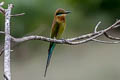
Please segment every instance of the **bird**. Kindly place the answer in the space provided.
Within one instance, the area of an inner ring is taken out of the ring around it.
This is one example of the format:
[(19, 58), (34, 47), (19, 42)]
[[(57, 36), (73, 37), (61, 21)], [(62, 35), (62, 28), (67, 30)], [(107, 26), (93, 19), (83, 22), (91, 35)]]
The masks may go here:
[[(53, 21), (51, 31), (50, 37), (54, 39), (61, 39), (61, 37), (65, 29), (66, 25), (66, 15), (72, 12), (70, 11), (68, 11), (61, 8), (58, 8), (55, 12)], [(51, 57), (54, 49), (56, 45), (56, 43), (52, 42), (51, 41), (49, 47), (48, 52), (48, 56), (45, 70), (44, 75), (45, 78), (46, 76), (47, 70), (50, 63)]]

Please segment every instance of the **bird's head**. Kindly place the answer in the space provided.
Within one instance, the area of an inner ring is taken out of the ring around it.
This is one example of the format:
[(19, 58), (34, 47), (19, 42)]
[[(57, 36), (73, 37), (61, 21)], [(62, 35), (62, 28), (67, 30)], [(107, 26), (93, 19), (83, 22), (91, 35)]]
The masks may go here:
[(70, 13), (71, 13), (71, 11), (67, 11), (61, 8), (60, 8), (56, 10), (55, 14), (55, 18), (57, 22), (65, 22), (65, 16)]

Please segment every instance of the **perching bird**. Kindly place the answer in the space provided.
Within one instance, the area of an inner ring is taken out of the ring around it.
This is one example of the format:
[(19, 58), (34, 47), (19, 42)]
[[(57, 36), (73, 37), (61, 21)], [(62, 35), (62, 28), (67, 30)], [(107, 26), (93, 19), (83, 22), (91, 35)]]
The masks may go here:
[[(50, 36), (51, 36), (51, 38), (61, 39), (62, 34), (65, 29), (66, 25), (65, 18), (68, 13), (70, 13), (70, 11), (65, 11), (64, 9), (60, 8), (58, 9), (57, 9), (55, 13), (53, 22)], [(45, 78), (46, 76), (47, 69), (50, 63), (50, 58), (51, 60), (52, 53), (55, 47), (56, 43), (52, 42), (51, 41), (49, 47), (48, 51), (48, 55), (46, 67), (44, 75)]]

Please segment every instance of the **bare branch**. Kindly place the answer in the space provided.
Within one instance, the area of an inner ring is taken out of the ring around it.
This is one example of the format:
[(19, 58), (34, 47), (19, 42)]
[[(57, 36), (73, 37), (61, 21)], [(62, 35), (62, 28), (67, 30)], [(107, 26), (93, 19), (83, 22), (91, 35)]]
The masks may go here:
[[(50, 42), (55, 42), (60, 44), (64, 44), (75, 45), (83, 43), (94, 40), (95, 41), (105, 43), (112, 43), (110, 44), (115, 43), (119, 43), (117, 42), (113, 42), (103, 41), (95, 39), (96, 38), (100, 36), (106, 32), (114, 28), (114, 27), (118, 27), (120, 24), (120, 20), (119, 20), (114, 23), (114, 24), (107, 28), (103, 30), (97, 31), (98, 26), (100, 23), (100, 21), (97, 25), (97, 28), (96, 26), (94, 31), (96, 32), (92, 33), (91, 33), (84, 35), (73, 38), (62, 40), (53, 39), (41, 36), (28, 36), (20, 38), (15, 38), (11, 36), (12, 40), (15, 42), (22, 42), (32, 40), (40, 40)], [(83, 39), (85, 40), (80, 40)], [(86, 38), (88, 39), (85, 39)], [(81, 41), (78, 41), (79, 40)]]
[(4, 34), (6, 32), (0, 31), (0, 34)]
[[(11, 36), (12, 40), (13, 41), (18, 43), (31, 40), (40, 40), (50, 42), (55, 42), (61, 44), (71, 44), (72, 45), (73, 44), (74, 46), (73, 42), (74, 44), (73, 40), (74, 41), (86, 38), (91, 38), (91, 37), (94, 38), (98, 37), (98, 36), (102, 34), (99, 34), (103, 31), (99, 31), (101, 32), (87, 34), (85, 35), (80, 36), (73, 38), (62, 40), (64, 39), (61, 40), (60, 38), (60, 40), (49, 38), (42, 36), (32, 35), (34, 36), (28, 36), (20, 38), (15, 38)], [(80, 42), (78, 43), (84, 42), (84, 41), (80, 41), (82, 42)], [(85, 41), (85, 43), (86, 41), (85, 39)], [(89, 41), (88, 39), (87, 41)], [(93, 36), (94, 37), (92, 37), (92, 36)], [(92, 39), (90, 39), (90, 40), (91, 40)], [(75, 44), (76, 44), (77, 43), (75, 43)]]
[(96, 26), (95, 25), (94, 33), (96, 33), (98, 28), (101, 23), (101, 22), (100, 20)]
[(3, 6), (4, 4), (4, 2), (2, 2), (1, 1), (0, 6)]
[[(91, 39), (94, 41), (101, 43), (113, 44), (117, 44), (120, 43), (120, 41), (111, 41), (113, 42), (109, 41), (105, 41), (96, 39)], [(101, 22), (98, 22), (98, 23), (95, 28), (94, 31), (95, 32), (97, 32), (98, 26), (99, 26)], [(118, 25), (114, 26), (114, 28), (119, 27), (119, 25), (117, 22)], [(103, 33), (105, 34), (106, 32)], [(106, 35), (107, 35), (108, 34), (106, 34)]]
[(120, 38), (118, 37), (114, 37), (110, 35), (108, 35), (105, 31), (104, 35), (108, 38), (114, 40), (120, 40)]
[(10, 17), (11, 13), (11, 10), (13, 6), (14, 5), (10, 4), (8, 5), (8, 9), (5, 10), (5, 38), (4, 51), (4, 80), (11, 80), (11, 76), (10, 67), (10, 50), (11, 52), (10, 48), (11, 44), (10, 41), (11, 43), (10, 30), (10, 21), (11, 15)]
[(116, 44), (120, 43), (120, 41), (106, 41), (95, 39), (93, 39), (93, 41), (101, 43), (110, 44)]
[(4, 5), (4, 2), (1, 2), (0, 5), (0, 13), (5, 14), (5, 10), (2, 6)]
[[(4, 5), (4, 2), (1, 2), (0, 5), (0, 13), (1, 13), (5, 15), (5, 10), (2, 6)], [(21, 16), (22, 16), (26, 13), (22, 13), (18, 14), (11, 15), (12, 17)], [(12, 5), (12, 7), (13, 7), (13, 6)]]
[(3, 54), (4, 50), (4, 48), (2, 48), (2, 50), (0, 52), (0, 56)]
[(11, 15), (11, 17), (22, 16), (26, 14), (24, 13), (19, 13), (21, 14), (17, 14)]

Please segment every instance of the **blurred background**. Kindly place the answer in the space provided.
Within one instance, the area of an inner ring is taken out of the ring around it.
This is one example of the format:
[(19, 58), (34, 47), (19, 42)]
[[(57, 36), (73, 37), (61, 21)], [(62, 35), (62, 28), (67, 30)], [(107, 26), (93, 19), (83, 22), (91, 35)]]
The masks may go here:
[[(94, 42), (89, 42), (82, 44), (74, 46), (70, 45), (64, 45), (58, 44), (54, 50), (50, 66), (49, 66), (46, 79), (45, 77), (44, 79), (44, 72), (47, 58), (47, 54), (48, 48), (49, 43), (37, 40), (35, 41), (30, 41), (18, 44), (13, 44), (12, 50), (13, 49), (14, 50), (11, 54), (11, 64), (12, 80), (120, 80), (120, 48), (120, 44), (106, 44)], [(14, 8), (12, 10), (12, 14), (15, 14), (24, 12), (25, 14), (24, 16), (14, 17), (11, 20), (11, 34), (15, 37), (21, 37), (31, 35), (39, 35), (49, 37), (50, 33), (51, 26), (53, 19), (55, 10), (58, 8), (64, 8), (65, 10), (69, 10), (73, 12), (66, 17), (67, 25), (66, 29), (63, 35), (63, 38), (70, 38), (78, 36), (84, 34), (88, 33), (93, 32), (95, 25), (100, 21), (102, 22), (99, 29), (103, 29), (109, 26), (115, 22), (116, 20), (120, 18), (120, 0), (0, 0), (5, 2), (4, 8), (7, 8), (7, 4), (12, 3), (14, 4)], [(3, 80), (3, 54), (0, 58), (0, 80)], [(0, 16), (0, 30), (4, 31), (4, 17), (1, 13)], [(120, 28), (118, 28), (108, 33), (113, 35), (114, 36), (118, 36), (119, 38), (120, 32), (119, 34)], [(0, 49), (2, 49), (4, 40), (4, 36), (0, 34)], [(104, 40), (108, 40), (103, 36), (98, 39)]]

